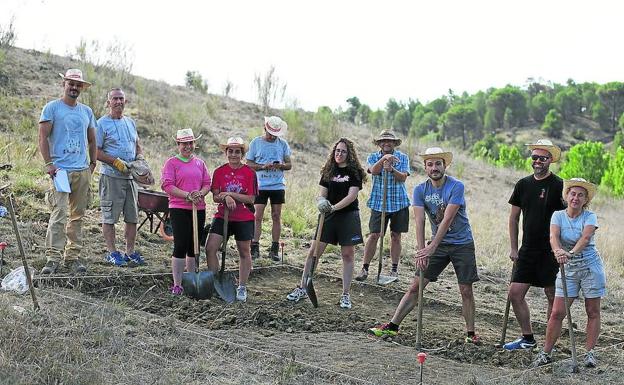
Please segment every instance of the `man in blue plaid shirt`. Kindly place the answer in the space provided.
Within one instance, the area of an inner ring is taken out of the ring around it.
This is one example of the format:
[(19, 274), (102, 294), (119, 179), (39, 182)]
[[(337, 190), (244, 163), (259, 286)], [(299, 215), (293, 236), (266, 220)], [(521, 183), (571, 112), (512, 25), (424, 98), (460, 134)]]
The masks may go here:
[(380, 133), (378, 138), (373, 141), (375, 145), (379, 146), (380, 150), (369, 155), (367, 160), (368, 172), (372, 174), (373, 186), (367, 205), (371, 210), (369, 225), (370, 234), (365, 245), (362, 271), (355, 279), (363, 282), (368, 276), (369, 265), (375, 253), (381, 232), (381, 212), (383, 208), (383, 185), (385, 177), (387, 185), (387, 195), (386, 199), (384, 229), (390, 224), (391, 237), (390, 252), (392, 263), (391, 277), (399, 277), (397, 272), (401, 250), (401, 234), (408, 232), (409, 224), (409, 209), (410, 203), (405, 184), (405, 180), (410, 173), (409, 168), (409, 159), (407, 155), (396, 149), (402, 142), (393, 132), (385, 130)]

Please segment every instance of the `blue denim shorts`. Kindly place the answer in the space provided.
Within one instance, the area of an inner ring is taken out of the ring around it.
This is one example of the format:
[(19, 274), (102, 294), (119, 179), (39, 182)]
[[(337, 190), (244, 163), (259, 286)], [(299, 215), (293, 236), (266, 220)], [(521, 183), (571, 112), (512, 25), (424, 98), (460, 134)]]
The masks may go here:
[[(575, 298), (579, 296), (581, 290), (584, 298), (600, 298), (606, 296), (606, 276), (601, 259), (589, 265), (583, 266), (578, 268), (569, 264), (566, 265), (566, 281), (568, 293), (568, 297)], [(558, 272), (556, 282), (556, 291), (555, 295), (558, 297), (564, 297), (564, 294), (561, 279), (561, 272)]]

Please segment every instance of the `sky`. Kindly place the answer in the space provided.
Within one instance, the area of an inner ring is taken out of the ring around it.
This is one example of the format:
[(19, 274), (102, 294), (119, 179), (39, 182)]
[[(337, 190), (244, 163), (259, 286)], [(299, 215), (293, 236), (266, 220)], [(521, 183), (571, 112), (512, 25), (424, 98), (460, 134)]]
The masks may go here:
[(254, 75), (265, 73), (273, 65), (281, 82), (286, 83), (286, 98), (276, 106), (296, 106), (313, 111), (322, 106), (347, 108), (346, 99), (353, 96), (373, 108), (383, 108), (389, 99), (430, 101), (449, 92), (474, 92), (508, 84), (523, 86), (528, 78), (563, 83), (570, 77), (577, 82), (592, 81), (600, 83), (624, 80), (621, 22), (624, 3), (610, 0), (579, 1), (575, 0), (438, 0), (432, 1), (356, 0), (251, 0), (205, 1), (197, 0), (106, 1), (92, 0), (0, 0), (0, 26), (5, 28), (13, 17), (18, 47), (65, 55), (74, 51), (81, 39), (100, 42), (103, 47), (115, 41), (129, 47), (134, 56), (132, 72), (137, 75), (178, 85), (184, 84), (186, 71), (197, 71), (208, 81), (210, 93), (222, 94), (226, 80), (235, 85), (231, 97), (256, 103)]

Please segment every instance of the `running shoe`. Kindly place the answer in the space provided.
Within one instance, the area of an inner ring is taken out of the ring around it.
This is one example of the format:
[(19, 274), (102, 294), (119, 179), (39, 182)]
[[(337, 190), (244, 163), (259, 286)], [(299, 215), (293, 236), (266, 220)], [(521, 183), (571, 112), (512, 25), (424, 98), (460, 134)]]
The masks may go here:
[(475, 334), (475, 335), (465, 337), (465, 343), (472, 343), (476, 345), (480, 345), (481, 344), (481, 340), (480, 336)]
[(504, 344), (503, 349), (510, 350), (531, 349), (535, 347), (537, 343), (536, 344), (536, 340), (530, 341), (523, 337), (519, 337), (519, 338), (511, 342)]
[(381, 325), (376, 327), (370, 328), (367, 331), (367, 333), (372, 334), (378, 337), (384, 337), (388, 336), (392, 337), (397, 335), (398, 333), (398, 329), (396, 330), (391, 329), (389, 323), (385, 323)]
[(590, 368), (595, 368), (597, 365), (597, 363), (593, 349), (586, 353), (586, 356), (584, 362), (585, 367)]
[(298, 302), (299, 300), (307, 298), (307, 293), (305, 289), (298, 287), (296, 287), (291, 293), (287, 295), (287, 299), (290, 301)]
[(141, 254), (137, 251), (135, 251), (129, 255), (126, 254), (124, 257), (124, 261), (131, 264), (140, 265), (144, 265), (145, 261)]
[(533, 362), (531, 366), (532, 368), (536, 368), (540, 366), (545, 365), (552, 363), (552, 359), (551, 354), (547, 353), (543, 351), (540, 351), (537, 356)]
[(106, 255), (105, 259), (107, 262), (116, 266), (124, 266), (128, 265), (124, 258), (119, 251), (115, 251)]
[(356, 281), (364, 281), (366, 280), (368, 276), (368, 271), (365, 269), (363, 267), (359, 275), (358, 274), (355, 278)]
[(170, 288), (171, 295), (172, 294), (178, 296), (183, 294), (183, 288), (180, 286), (175, 285)]
[(349, 294), (342, 294), (340, 300), (340, 307), (346, 309), (351, 309), (352, 305)]
[(242, 302), (246, 302), (247, 296), (247, 291), (246, 287), (247, 286), (239, 285), (237, 289), (236, 298), (237, 300)]

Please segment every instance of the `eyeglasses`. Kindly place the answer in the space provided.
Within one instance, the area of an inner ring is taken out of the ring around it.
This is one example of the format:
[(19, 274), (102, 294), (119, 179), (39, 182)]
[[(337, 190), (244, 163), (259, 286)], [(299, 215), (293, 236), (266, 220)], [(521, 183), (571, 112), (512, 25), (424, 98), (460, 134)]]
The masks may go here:
[(337, 154), (347, 154), (348, 152), (348, 150), (339, 149), (335, 149), (334, 153), (335, 152)]
[(550, 158), (550, 156), (544, 156), (536, 155), (532, 155), (531, 158), (533, 161), (537, 161), (538, 160), (542, 162), (545, 162), (549, 160)]

